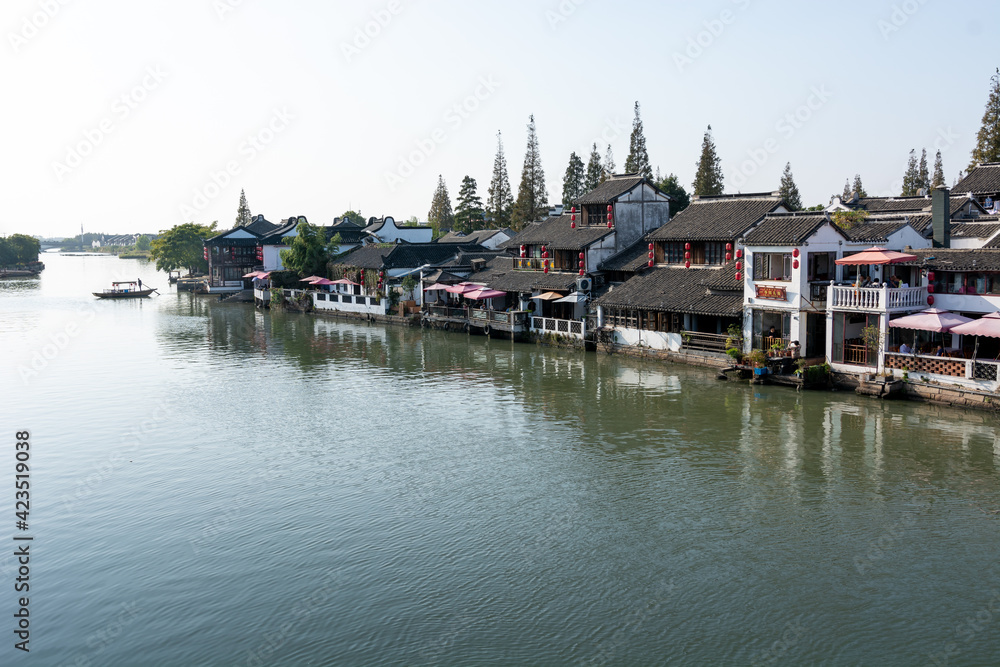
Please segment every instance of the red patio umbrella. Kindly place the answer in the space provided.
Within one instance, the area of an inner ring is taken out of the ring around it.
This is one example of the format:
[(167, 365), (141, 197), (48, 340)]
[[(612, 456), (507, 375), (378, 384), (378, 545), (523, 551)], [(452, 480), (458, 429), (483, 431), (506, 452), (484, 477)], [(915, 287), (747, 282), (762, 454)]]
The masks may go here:
[(870, 265), (893, 264), (908, 261), (918, 260), (917, 256), (900, 252), (888, 250), (884, 248), (875, 246), (861, 252), (835, 260), (835, 264), (840, 265)]

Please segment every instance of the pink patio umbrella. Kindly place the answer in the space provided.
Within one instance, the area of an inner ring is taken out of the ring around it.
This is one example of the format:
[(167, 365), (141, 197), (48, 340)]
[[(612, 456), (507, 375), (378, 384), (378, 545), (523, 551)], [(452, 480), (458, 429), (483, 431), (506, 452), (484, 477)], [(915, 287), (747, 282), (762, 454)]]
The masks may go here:
[(434, 284), (424, 288), (423, 291), (447, 290), (451, 286), (440, 283), (434, 283)]
[(951, 329), (951, 333), (955, 333), (963, 335), (972, 335), (976, 336), (975, 345), (972, 358), (976, 359), (978, 353), (979, 341), (979, 336), (984, 336), (996, 338), (1000, 338), (1000, 312), (994, 312), (986, 315), (979, 319), (974, 319), (966, 323), (957, 325)]
[(461, 295), (465, 297), (476, 300), (482, 300), (495, 298), (505, 296), (505, 292), (494, 290), (487, 288), (482, 288), (466, 292)]
[(463, 294), (466, 292), (482, 289), (484, 286), (466, 282), (447, 287), (446, 291), (453, 294)]
[(335, 282), (325, 278), (320, 279), (312, 282), (312, 285), (320, 286), (324, 286), (336, 284)]
[(244, 278), (256, 278), (261, 277), (260, 274), (264, 272), (254, 271), (249, 273), (242, 276)]
[(317, 280), (319, 280), (323, 279), (322, 277), (313, 275), (299, 280), (301, 281), (299, 282), (307, 282), (311, 283)]
[(970, 322), (971, 318), (965, 317), (950, 311), (931, 308), (915, 314), (889, 320), (888, 327), (923, 330), (942, 333), (951, 331), (953, 327)]
[(909, 261), (917, 260), (918, 256), (889, 250), (876, 246), (861, 252), (835, 260), (835, 264), (840, 265), (873, 265), (892, 264)]
[(331, 284), (353, 285), (356, 286), (361, 284), (357, 283), (345, 278), (342, 278), (337, 280), (331, 281), (330, 285)]

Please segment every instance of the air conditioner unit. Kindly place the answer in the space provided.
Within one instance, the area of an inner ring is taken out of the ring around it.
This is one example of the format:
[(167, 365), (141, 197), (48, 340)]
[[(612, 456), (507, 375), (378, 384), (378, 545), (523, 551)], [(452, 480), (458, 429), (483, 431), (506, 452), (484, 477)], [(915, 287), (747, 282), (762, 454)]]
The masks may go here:
[(589, 292), (592, 287), (592, 279), (588, 277), (578, 277), (576, 280), (576, 288), (578, 292)]

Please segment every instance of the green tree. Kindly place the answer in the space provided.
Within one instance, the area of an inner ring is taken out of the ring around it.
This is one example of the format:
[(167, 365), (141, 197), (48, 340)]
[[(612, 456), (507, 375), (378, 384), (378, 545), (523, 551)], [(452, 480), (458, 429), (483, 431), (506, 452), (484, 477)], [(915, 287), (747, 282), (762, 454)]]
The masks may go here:
[(40, 250), (40, 242), (37, 238), (23, 234), (16, 233), (6, 237), (0, 237), (0, 266), (22, 264), (37, 261)]
[(723, 173), (721, 167), (721, 161), (717, 154), (715, 145), (712, 138), (712, 132), (710, 124), (704, 136), (700, 158), (697, 164), (695, 179), (693, 183), (693, 191), (695, 195), (702, 196), (720, 195), (724, 193)]
[(670, 214), (672, 218), (689, 206), (690, 200), (690, 196), (679, 182), (679, 178), (675, 174), (671, 173), (658, 184), (659, 189), (671, 197), (670, 207)]
[(245, 196), (245, 193), (242, 189), (241, 192), (236, 220), (236, 227), (245, 227), (252, 223), (253, 218)]
[(868, 197), (868, 195), (864, 188), (860, 175), (856, 174), (854, 178), (853, 186), (852, 187), (853, 191), (857, 193), (859, 198), (864, 198)]
[(341, 219), (343, 221), (348, 221), (363, 227), (367, 226), (367, 222), (360, 213), (352, 210), (347, 210), (342, 214)]
[(155, 261), (157, 271), (171, 271), (187, 268), (190, 274), (207, 272), (208, 266), (203, 256), (204, 250), (204, 240), (214, 235), (217, 221), (208, 226), (200, 225), (192, 222), (175, 226), (170, 230), (161, 232), (157, 239), (152, 241), (150, 247), (151, 256)]
[(606, 150), (602, 165), (603, 173), (602, 172), (601, 182), (602, 182), (613, 176), (616, 170), (616, 165), (611, 145), (609, 144)]
[(915, 149), (911, 149), (908, 159), (907, 168), (904, 174), (901, 196), (915, 196), (920, 186), (918, 164), (915, 152)]
[(850, 179), (845, 179), (845, 183), (843, 191), (841, 195), (841, 201), (844, 203), (849, 203), (852, 198), (852, 192), (850, 184)]
[(972, 151), (971, 160), (967, 170), (971, 171), (976, 165), (1000, 161), (1000, 68), (997, 68), (996, 72), (991, 78), (991, 86), (985, 110), (977, 136), (976, 144)]
[(632, 132), (630, 138), (630, 151), (625, 163), (625, 173), (634, 173), (651, 180), (653, 176), (647, 151), (642, 122), (640, 116), (640, 107), (637, 100), (634, 106), (634, 115)]
[(455, 220), (449, 194), (442, 175), (439, 175), (438, 183), (432, 198), (431, 208), (428, 214), (428, 220), (440, 230), (451, 230), (454, 226)]
[(779, 193), (789, 210), (794, 211), (798, 211), (803, 208), (799, 191), (795, 183), (790, 166), (790, 163), (786, 163), (780, 182)]
[(521, 229), (529, 222), (541, 219), (548, 212), (548, 203), (544, 172), (542, 167), (534, 118), (532, 114), (529, 118), (527, 144), (518, 195), (512, 210), (512, 223), (515, 229)]
[(467, 175), (463, 179), (459, 193), (454, 217), (456, 229), (467, 233), (478, 229), (482, 229), (484, 225), (484, 211), (482, 202), (477, 192), (477, 183), (475, 179)]
[(943, 171), (943, 165), (941, 152), (939, 149), (936, 154), (933, 170), (933, 175), (931, 183), (931, 188), (944, 187), (946, 182)]
[(922, 149), (921, 157), (919, 162), (918, 173), (918, 191), (922, 189), (929, 191), (931, 182), (928, 168), (927, 155), (926, 149)]
[(510, 224), (513, 201), (512, 192), (509, 182), (507, 166), (503, 148), (501, 133), (498, 131), (497, 136), (498, 140), (493, 172), (488, 191), (486, 206), (486, 212), (492, 220), (495, 227), (505, 227)]
[(570, 154), (569, 162), (564, 177), (563, 185), (562, 202), (564, 208), (569, 209), (572, 205), (572, 201), (584, 194), (585, 167), (583, 161), (574, 151)]
[(603, 170), (601, 160), (601, 155), (598, 153), (596, 142), (593, 144), (591, 153), (586, 168), (586, 175), (584, 187), (584, 192), (589, 192), (595, 189), (602, 181)]
[(137, 250), (144, 252), (149, 251), (151, 246), (151, 241), (147, 235), (141, 235), (137, 238), (135, 246)]
[(323, 230), (303, 220), (296, 226), (296, 235), (288, 249), (281, 250), (280, 255), (282, 263), (286, 270), (297, 272), (300, 276), (313, 275), (320, 275), (325, 272), (327, 262), (329, 258), (328, 245), (325, 241)]

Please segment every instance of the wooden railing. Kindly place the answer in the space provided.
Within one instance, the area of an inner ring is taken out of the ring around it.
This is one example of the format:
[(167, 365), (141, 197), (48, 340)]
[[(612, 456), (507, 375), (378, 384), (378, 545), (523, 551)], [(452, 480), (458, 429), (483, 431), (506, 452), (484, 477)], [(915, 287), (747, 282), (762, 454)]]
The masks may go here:
[(836, 343), (833, 345), (832, 358), (833, 363), (840, 363), (863, 366), (874, 366), (874, 363), (869, 363), (868, 356), (868, 348), (863, 345), (848, 343), (846, 344)]
[[(515, 257), (513, 267), (517, 270), (522, 270), (539, 271), (543, 270), (543, 258), (527, 257), (528, 258)], [(549, 262), (550, 271), (552, 267), (552, 260), (550, 257)]]
[(726, 342), (730, 336), (723, 334), (713, 334), (690, 331), (682, 331), (681, 333), (683, 344), (683, 348), (693, 350), (716, 352), (725, 352), (726, 346)]

